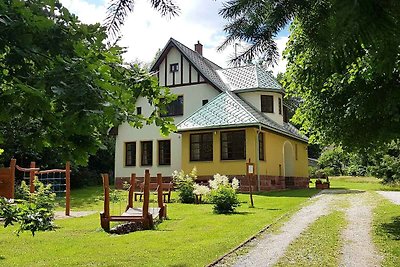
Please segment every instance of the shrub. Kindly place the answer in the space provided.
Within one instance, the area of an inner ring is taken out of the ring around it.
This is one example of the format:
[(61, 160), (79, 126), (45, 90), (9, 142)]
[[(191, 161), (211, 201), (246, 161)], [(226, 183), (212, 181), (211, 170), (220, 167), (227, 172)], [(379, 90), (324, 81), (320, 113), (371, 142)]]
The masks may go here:
[(308, 169), (309, 177), (312, 178), (316, 178), (316, 174), (317, 168), (313, 166), (309, 166)]
[(383, 147), (377, 152), (373, 161), (374, 164), (369, 168), (367, 169), (371, 171), (371, 174), (383, 180), (383, 183), (398, 183), (400, 180), (400, 140), (394, 140)]
[(20, 186), (16, 187), (15, 192), (15, 198), (18, 199), (25, 200), (29, 200), (30, 196), (30, 192), (29, 187), (26, 183), (25, 181), (21, 181), (21, 182)]
[(329, 176), (338, 175), (344, 175), (345, 173), (345, 168), (348, 164), (348, 153), (345, 153), (341, 147), (336, 147), (332, 148), (329, 148), (324, 151), (321, 155), (318, 160), (318, 164), (321, 169), (324, 169), (325, 173)]
[(172, 175), (173, 177), (173, 181), (176, 186), (178, 192), (179, 198), (179, 200), (183, 203), (194, 203), (195, 201), (195, 197), (193, 192), (195, 188), (194, 186), (195, 184), (195, 180), (197, 177), (197, 171), (195, 166), (189, 174), (185, 174), (183, 170), (182, 169), (179, 173), (178, 171), (174, 171)]
[(210, 199), (214, 206), (213, 208), (215, 213), (222, 214), (230, 213), (234, 212), (236, 207), (240, 205), (240, 203), (237, 197), (237, 190), (239, 186), (239, 182), (235, 177), (230, 185), (228, 178), (223, 175), (217, 174), (213, 177), (214, 179), (209, 181), (211, 189), (211, 194)]
[(29, 230), (34, 236), (36, 231), (44, 231), (53, 230), (55, 226), (53, 225), (55, 202), (55, 195), (51, 190), (51, 185), (44, 186), (41, 182), (35, 180), (35, 193), (30, 193), (28, 188), (25, 183), (22, 182), (20, 190), (22, 196), (21, 203), (17, 205), (13, 205), (4, 198), (0, 198), (0, 217), (4, 217), (5, 221), (4, 227), (18, 223), (19, 227), (16, 232), (18, 236), (22, 232)]

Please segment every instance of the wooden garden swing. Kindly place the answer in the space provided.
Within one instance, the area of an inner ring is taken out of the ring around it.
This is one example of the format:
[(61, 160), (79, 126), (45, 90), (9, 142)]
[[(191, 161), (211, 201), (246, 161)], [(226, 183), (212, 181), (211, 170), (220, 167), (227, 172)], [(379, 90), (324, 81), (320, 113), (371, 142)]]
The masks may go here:
[(110, 215), (110, 193), (109, 178), (108, 174), (102, 174), (104, 193), (104, 211), (100, 213), (101, 226), (106, 232), (110, 232), (110, 221), (131, 222), (141, 222), (144, 229), (151, 229), (154, 224), (153, 220), (157, 218), (162, 219), (167, 217), (166, 206), (163, 202), (162, 174), (157, 174), (157, 185), (158, 183), (157, 191), (158, 207), (149, 209), (150, 195), (150, 175), (149, 170), (145, 170), (143, 200), (142, 208), (137, 208), (133, 207), (133, 199), (135, 188), (136, 174), (131, 174), (129, 191), (128, 196), (128, 203), (124, 213), (120, 215)]

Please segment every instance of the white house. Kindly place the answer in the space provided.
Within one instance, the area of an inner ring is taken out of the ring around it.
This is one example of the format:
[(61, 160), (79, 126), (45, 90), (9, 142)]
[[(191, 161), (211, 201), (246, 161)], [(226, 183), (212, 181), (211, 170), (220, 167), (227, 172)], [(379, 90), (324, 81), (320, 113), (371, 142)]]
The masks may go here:
[[(224, 69), (202, 56), (202, 45), (197, 42), (193, 50), (171, 38), (150, 70), (156, 73), (161, 86), (169, 87), (178, 97), (168, 108), (169, 113), (178, 127), (178, 133), (173, 133), (166, 137), (161, 136), (158, 128), (153, 125), (145, 126), (141, 129), (135, 129), (126, 123), (119, 126), (116, 139), (115, 162), (115, 174), (117, 187), (124, 180), (128, 180), (132, 172), (142, 177), (145, 169), (150, 169), (151, 174), (161, 173), (165, 176), (170, 176), (174, 170), (204, 165), (200, 175), (208, 178), (212, 173), (207, 172), (227, 168), (227, 174), (241, 175), (242, 166), (250, 157), (256, 161), (259, 185), (261, 184), (261, 175), (267, 179), (265, 183), (276, 177), (278, 185), (287, 176), (303, 178), (307, 175), (307, 139), (286, 121), (283, 100), (284, 91), (276, 80), (263, 66), (253, 65)], [(153, 111), (145, 98), (139, 98), (136, 104), (137, 112), (147, 116)], [(237, 147), (235, 143), (227, 141), (231, 135), (243, 138), (245, 144)], [(221, 156), (220, 149), (225, 151), (226, 156)], [(208, 146), (207, 152), (199, 147)], [(203, 137), (209, 139), (202, 144)], [(285, 147), (290, 147), (290, 156), (288, 151)], [(233, 158), (229, 158), (232, 151)]]

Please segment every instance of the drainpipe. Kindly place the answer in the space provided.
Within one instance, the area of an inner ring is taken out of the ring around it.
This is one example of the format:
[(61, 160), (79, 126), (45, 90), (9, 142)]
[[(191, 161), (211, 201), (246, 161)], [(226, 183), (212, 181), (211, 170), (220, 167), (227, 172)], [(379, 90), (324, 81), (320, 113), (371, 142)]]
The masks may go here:
[(260, 173), (260, 165), (259, 148), (259, 134), (261, 131), (261, 124), (259, 124), (259, 129), (257, 131), (257, 137), (256, 148), (257, 170), (257, 186), (259, 192), (261, 188)]

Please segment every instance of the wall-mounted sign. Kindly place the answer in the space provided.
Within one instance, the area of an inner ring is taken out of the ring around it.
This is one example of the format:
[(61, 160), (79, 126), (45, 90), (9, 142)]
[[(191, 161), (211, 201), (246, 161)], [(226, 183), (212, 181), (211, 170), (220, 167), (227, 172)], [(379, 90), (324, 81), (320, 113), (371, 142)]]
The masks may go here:
[(247, 175), (252, 174), (254, 174), (254, 163), (246, 163), (246, 169)]

